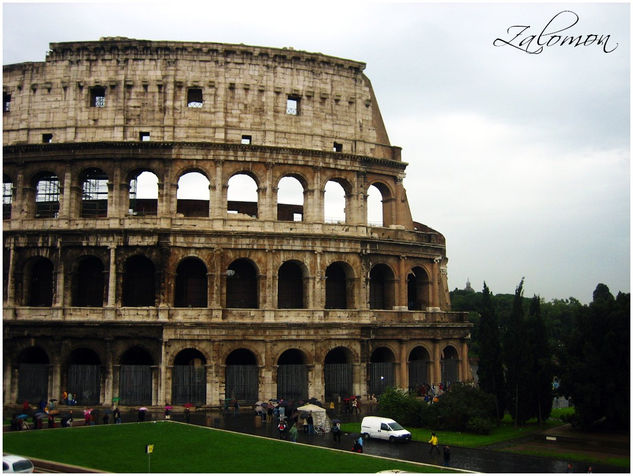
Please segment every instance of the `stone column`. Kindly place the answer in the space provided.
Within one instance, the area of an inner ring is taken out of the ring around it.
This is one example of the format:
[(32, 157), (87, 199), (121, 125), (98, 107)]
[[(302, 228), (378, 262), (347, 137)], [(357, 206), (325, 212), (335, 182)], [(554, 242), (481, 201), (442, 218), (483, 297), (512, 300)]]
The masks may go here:
[(431, 384), (439, 384), (441, 381), (441, 342), (438, 340), (434, 340), (432, 352), (433, 352), (432, 361), (433, 361), (432, 366)]
[(468, 346), (466, 340), (462, 340), (461, 345), (461, 349), (460, 354), (461, 358), (460, 381), (465, 382), (470, 380), (469, 364), (468, 353)]
[[(219, 405), (223, 396), (220, 395), (220, 390), (219, 386), (220, 382), (215, 370), (215, 366), (213, 364), (205, 363), (206, 373), (207, 388), (206, 405)], [(223, 365), (217, 365), (222, 372), (226, 367)]]
[(211, 211), (211, 216), (215, 218), (222, 218), (226, 217), (226, 189), (224, 186), (222, 173), (223, 165), (222, 161), (217, 161), (215, 171), (215, 183), (212, 189), (213, 193), (213, 199), (210, 207)]
[(14, 274), (15, 248), (14, 241), (10, 239), (9, 244), (9, 258), (7, 282), (7, 299), (6, 301), (8, 306), (13, 306), (15, 303), (15, 279)]
[(165, 185), (165, 200), (166, 206), (165, 215), (169, 217), (175, 217), (177, 212), (177, 195), (178, 183), (169, 183)]
[(13, 389), (17, 384), (16, 380), (14, 386), (12, 380), (13, 375), (12, 368), (12, 362), (8, 359), (4, 360), (3, 385), (3, 400), (5, 404), (10, 403), (14, 403), (15, 399), (12, 400), (11, 395)]
[(399, 354), (400, 365), (399, 372), (400, 378), (399, 387), (407, 391), (409, 378), (408, 377), (408, 362), (407, 347), (408, 341), (401, 341), (399, 344)]
[(439, 290), (441, 281), (440, 268), (440, 261), (434, 258), (432, 271), (433, 275), (432, 278), (431, 295), (430, 297), (431, 303), (430, 307), (438, 308), (440, 307)]
[(107, 301), (107, 307), (114, 308), (116, 304), (116, 289), (117, 283), (116, 260), (116, 245), (111, 245), (109, 248), (110, 255), (109, 260), (108, 290)]
[(72, 182), (72, 175), (69, 167), (64, 174), (63, 180), (60, 184), (62, 195), (59, 212), (59, 218), (70, 218), (72, 215), (72, 195), (73, 191)]
[(111, 406), (113, 397), (113, 375), (114, 371), (113, 366), (112, 339), (107, 337), (105, 340), (105, 362), (103, 367), (104, 371), (103, 386), (102, 392), (103, 396), (103, 406)]
[(52, 368), (51, 383), (50, 387), (49, 398), (57, 398), (59, 401), (61, 398), (61, 363), (58, 361), (54, 361), (51, 367)]
[(53, 303), (54, 307), (64, 307), (64, 279), (65, 275), (64, 268), (64, 263), (61, 257), (61, 253), (58, 253), (57, 268), (55, 274), (55, 288), (54, 301)]
[(408, 277), (407, 256), (400, 256), (398, 274), (399, 272), (399, 279), (395, 282), (398, 289), (396, 293), (396, 309), (403, 310), (408, 310)]
[(258, 219), (266, 221), (277, 220), (276, 207), (276, 195), (278, 191), (278, 187), (273, 187), (272, 180), (272, 172), (273, 168), (272, 164), (268, 163), (266, 165), (266, 172), (265, 185), (259, 184), (257, 192), (258, 198)]
[(166, 397), (167, 389), (165, 388), (167, 380), (167, 373), (166, 356), (165, 347), (168, 342), (165, 338), (160, 344), (161, 346), (161, 355), (159, 364), (158, 369), (159, 380), (158, 391), (158, 405), (164, 406), (166, 403)]

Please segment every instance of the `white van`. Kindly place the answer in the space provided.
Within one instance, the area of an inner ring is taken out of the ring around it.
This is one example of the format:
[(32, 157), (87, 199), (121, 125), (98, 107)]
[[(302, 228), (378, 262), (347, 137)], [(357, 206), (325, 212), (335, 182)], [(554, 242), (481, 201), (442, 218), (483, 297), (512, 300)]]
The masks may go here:
[(392, 419), (373, 416), (367, 416), (369, 417), (364, 417), (361, 423), (361, 433), (364, 438), (373, 438), (382, 439), (390, 441), (395, 441), (399, 440), (408, 441), (411, 439), (411, 433), (405, 429), (395, 421)]

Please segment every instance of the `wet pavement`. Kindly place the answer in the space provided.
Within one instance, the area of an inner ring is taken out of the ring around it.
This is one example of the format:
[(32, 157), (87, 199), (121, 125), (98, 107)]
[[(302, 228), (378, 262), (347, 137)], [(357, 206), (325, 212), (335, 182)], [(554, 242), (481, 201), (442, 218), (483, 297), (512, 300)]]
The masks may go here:
[[(566, 473), (568, 462), (534, 456), (520, 455), (485, 449), (478, 449), (451, 447), (450, 467), (485, 473)], [(199, 424), (244, 433), (275, 438), (280, 438), (275, 423), (268, 421), (264, 423), (256, 415), (243, 413), (236, 415), (229, 413), (225, 415), (219, 414), (204, 415), (192, 414), (191, 423)], [(443, 465), (443, 456), (429, 453), (430, 446), (426, 443), (416, 442), (391, 443), (379, 440), (367, 440), (364, 445), (364, 453), (373, 455), (438, 465)], [(309, 435), (299, 431), (298, 442), (324, 447), (351, 450), (354, 435), (342, 434), (341, 443), (334, 442), (331, 433), (323, 434)], [(628, 473), (627, 469), (595, 463), (591, 465), (594, 473)], [(588, 464), (574, 463), (574, 472), (586, 472)], [(441, 446), (441, 433), (437, 432), (440, 439)]]

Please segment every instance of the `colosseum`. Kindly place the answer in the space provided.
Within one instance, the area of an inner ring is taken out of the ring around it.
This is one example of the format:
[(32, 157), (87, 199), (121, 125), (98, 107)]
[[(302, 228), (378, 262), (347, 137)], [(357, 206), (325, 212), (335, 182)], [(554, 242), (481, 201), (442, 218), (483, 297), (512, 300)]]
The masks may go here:
[[(44, 61), (3, 66), (3, 255), (4, 402), (58, 398), (65, 390), (77, 395), (80, 404), (160, 405), (189, 403), (214, 408), (231, 398), (247, 403), (270, 398), (334, 400), (352, 395), (378, 395), (388, 386), (414, 390), (422, 384), (471, 380), (467, 357), (471, 326), (464, 313), (450, 312), (445, 239), (440, 233), (412, 219), (403, 182), (407, 165), (401, 158), (401, 148), (391, 145), (364, 63), (300, 50), (202, 42), (150, 41), (108, 36), (97, 41), (52, 43)], [(374, 202), (376, 214), (367, 219)]]

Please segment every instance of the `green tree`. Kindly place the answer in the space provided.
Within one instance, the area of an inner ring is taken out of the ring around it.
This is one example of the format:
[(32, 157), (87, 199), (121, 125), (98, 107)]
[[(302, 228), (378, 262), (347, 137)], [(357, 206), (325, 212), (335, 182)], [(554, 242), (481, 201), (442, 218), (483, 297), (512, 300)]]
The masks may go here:
[(588, 428), (600, 422), (611, 428), (626, 429), (630, 426), (630, 294), (619, 293), (615, 300), (605, 284), (598, 284), (593, 294), (593, 302), (579, 309), (576, 316), (576, 325), (567, 342), (562, 357), (561, 393), (571, 398), (575, 407), (575, 423), (583, 428)]
[(484, 391), (495, 396), (496, 402), (496, 411), (497, 419), (501, 419), (505, 409), (505, 385), (503, 371), (503, 366), (499, 326), (490, 291), (485, 282), (484, 283), (479, 315), (480, 314), (479, 324), (477, 328), (477, 332), (479, 339), (479, 356), (478, 375), (480, 388)]

